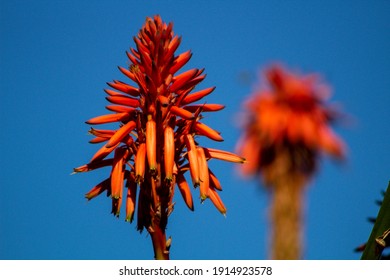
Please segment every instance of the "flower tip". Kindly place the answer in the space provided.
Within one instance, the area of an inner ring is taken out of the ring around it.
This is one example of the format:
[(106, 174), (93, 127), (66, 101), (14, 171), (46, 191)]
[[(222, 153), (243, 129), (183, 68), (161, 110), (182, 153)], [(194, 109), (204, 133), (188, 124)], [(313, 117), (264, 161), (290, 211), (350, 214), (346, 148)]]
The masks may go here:
[(169, 184), (172, 182), (173, 178), (172, 176), (168, 176), (170, 177), (165, 177), (165, 181), (168, 185)]
[(142, 175), (136, 175), (135, 182), (137, 185), (138, 185), (143, 182), (143, 178), (144, 179)]
[(153, 167), (150, 167), (149, 171), (153, 177), (154, 176), (157, 175), (157, 168), (155, 166), (151, 166)]
[(125, 218), (125, 222), (127, 222), (132, 223), (133, 221), (133, 215), (130, 215)]
[(222, 205), (223, 206), (218, 207), (218, 211), (224, 216), (225, 219), (227, 217), (226, 212), (227, 214), (227, 210), (226, 207)]
[(73, 173), (72, 171), (71, 175), (82, 172), (82, 171), (81, 167), (75, 167), (77, 168), (73, 168)]

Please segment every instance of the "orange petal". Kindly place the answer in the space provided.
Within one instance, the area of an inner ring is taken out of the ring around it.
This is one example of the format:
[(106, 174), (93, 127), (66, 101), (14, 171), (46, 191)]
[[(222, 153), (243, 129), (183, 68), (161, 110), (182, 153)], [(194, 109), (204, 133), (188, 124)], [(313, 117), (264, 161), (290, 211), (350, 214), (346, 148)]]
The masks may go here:
[(122, 197), (118, 197), (120, 198), (112, 198), (112, 209), (111, 213), (115, 215), (117, 217), (119, 217), (120, 213), (120, 210), (122, 202)]
[(121, 142), (122, 138), (123, 139), (135, 128), (136, 124), (134, 121), (129, 121), (128, 123), (124, 125), (118, 130), (114, 134), (106, 145), (107, 148), (113, 147), (114, 146)]
[(95, 162), (103, 159), (111, 153), (119, 144), (118, 142), (117, 144), (109, 148), (106, 147), (106, 145), (102, 146), (94, 155), (91, 159), (90, 162)]
[(129, 97), (127, 96), (122, 94), (122, 93), (109, 89), (104, 89), (104, 90), (107, 94), (107, 95), (112, 96), (116, 96)]
[(222, 187), (218, 179), (213, 172), (210, 169), (208, 170), (209, 174), (209, 179), (210, 187), (212, 187), (220, 191), (222, 191)]
[(114, 105), (109, 105), (105, 107), (107, 108), (105, 109), (107, 109), (114, 112), (121, 113), (129, 113), (129, 114), (137, 109), (133, 108), (127, 107), (126, 106)]
[[(205, 79), (206, 75), (202, 75), (194, 78), (185, 83), (176, 93), (179, 95), (184, 95), (188, 93), (190, 91), (199, 83)], [(199, 70), (198, 74), (197, 75), (203, 71), (204, 70)]]
[(138, 37), (134, 36), (133, 38), (136, 44), (138, 49), (138, 54), (139, 52), (141, 56), (142, 54), (140, 53), (144, 53), (148, 54), (149, 53), (149, 49), (145, 46), (142, 43)]
[(170, 112), (175, 115), (179, 116), (184, 119), (189, 120), (193, 119), (194, 117), (194, 115), (190, 112), (182, 108), (175, 106), (171, 106), (170, 108)]
[(197, 105), (192, 105), (184, 106), (183, 108), (191, 112), (194, 112), (198, 110), (199, 109), (201, 109), (202, 112), (208, 112), (219, 111), (225, 108), (225, 106), (224, 105), (216, 104), (195, 104)]
[(255, 173), (260, 165), (261, 153), (261, 144), (257, 137), (258, 136), (252, 136), (250, 135), (240, 140), (238, 149), (239, 153), (240, 154), (246, 159), (245, 164), (244, 164), (240, 166), (240, 170), (243, 175), (250, 175)]
[(125, 75), (132, 80), (136, 82), (136, 78), (134, 74), (135, 73), (133, 73), (125, 68), (119, 66), (118, 69)]
[(146, 148), (146, 144), (144, 143), (140, 143), (140, 144), (137, 151), (135, 159), (135, 181), (138, 183), (142, 181), (143, 181), (145, 172), (145, 166)]
[[(126, 51), (126, 54), (129, 59), (131, 63), (136, 65), (139, 64), (139, 60), (138, 62), (137, 57)], [(140, 56), (139, 54), (139, 58), (140, 60)]]
[(115, 152), (113, 166), (111, 173), (111, 192), (112, 196), (114, 199), (118, 199), (122, 197), (122, 193), (124, 176), (124, 158), (127, 154), (127, 150), (125, 149), (118, 148)]
[(154, 120), (152, 119), (150, 115), (149, 114), (148, 119), (148, 120), (146, 124), (146, 151), (149, 168), (152, 172), (154, 174), (157, 168), (156, 155), (156, 124)]
[(172, 127), (168, 126), (167, 126), (164, 131), (164, 158), (165, 178), (166, 180), (170, 181), (172, 180), (174, 164), (175, 151), (174, 134)]
[(158, 97), (157, 97), (160, 102), (161, 106), (163, 107), (167, 107), (169, 105), (169, 101), (168, 97), (162, 95), (158, 95)]
[(126, 184), (127, 188), (126, 207), (126, 221), (131, 223), (133, 221), (135, 209), (136, 202), (137, 186), (136, 182), (134, 180), (134, 176), (130, 175), (128, 179)]
[(172, 81), (173, 81), (170, 87), (170, 91), (172, 92), (176, 92), (178, 90), (189, 81), (196, 76), (199, 70), (197, 69), (191, 69), (174, 77)]
[(133, 48), (130, 48), (131, 53), (138, 59), (140, 59), (140, 55), (139, 55), (138, 51)]
[(144, 75), (144, 70), (142, 66), (143, 65), (136, 65), (132, 64), (130, 67), (130, 71), (134, 74), (134, 80), (140, 87), (140, 93), (146, 94), (144, 93), (148, 92), (148, 88), (146, 84), (146, 78), (150, 78), (149, 77)]
[(177, 49), (179, 46), (181, 42), (181, 37), (179, 37), (176, 35), (177, 36), (173, 37), (169, 44), (165, 54), (164, 57), (164, 61), (169, 61), (172, 56), (173, 58), (174, 53)]
[(301, 130), (302, 136), (301, 134), (302, 139), (307, 146), (309, 147), (313, 147), (318, 140), (318, 137), (316, 127), (319, 124), (314, 123), (314, 121), (311, 117), (306, 114), (300, 117), (300, 124)]
[(89, 141), (89, 143), (94, 144), (101, 143), (109, 140), (109, 138), (107, 137), (96, 137), (92, 139)]
[(231, 162), (238, 163), (244, 163), (245, 161), (245, 159), (233, 153), (221, 150), (214, 149), (210, 148), (204, 148), (205, 154), (207, 158), (211, 158), (218, 159)]
[(113, 161), (113, 159), (106, 159), (104, 160), (97, 161), (91, 162), (89, 163), (73, 169), (75, 173), (86, 172), (100, 168), (112, 165)]
[(187, 51), (177, 56), (174, 60), (173, 64), (170, 69), (169, 72), (169, 73), (173, 74), (175, 73), (187, 63), (190, 59), (192, 55), (191, 51)]
[(109, 96), (105, 98), (110, 102), (115, 104), (127, 106), (136, 108), (140, 106), (140, 103), (138, 99), (134, 99), (123, 95), (119, 96)]
[(110, 138), (114, 135), (116, 131), (112, 130), (106, 130), (91, 128), (88, 132), (93, 135), (99, 137), (106, 137)]
[(200, 197), (202, 201), (206, 199), (208, 197), (209, 181), (209, 176), (207, 160), (204, 151), (202, 147), (197, 147), (198, 159), (199, 168), (200, 186)]
[(330, 128), (322, 127), (319, 131), (319, 139), (320, 147), (326, 152), (330, 154), (330, 155), (341, 159), (345, 157), (345, 150), (346, 150), (344, 142), (338, 137), (336, 135)]
[(120, 81), (116, 80), (115, 80), (111, 83), (107, 83), (109, 86), (115, 89), (128, 94), (134, 97), (138, 97), (139, 95), (139, 91), (137, 88)]
[(218, 132), (214, 130), (208, 126), (202, 123), (198, 122), (196, 122), (195, 126), (195, 130), (197, 133), (198, 134), (206, 136), (211, 139), (217, 141), (223, 141), (223, 139)]
[(191, 193), (190, 188), (184, 176), (181, 172), (179, 172), (176, 177), (176, 182), (180, 192), (188, 208), (192, 211), (194, 210), (193, 201)]
[(211, 87), (188, 95), (181, 101), (181, 104), (185, 105), (188, 104), (195, 102), (210, 94), (213, 90), (214, 92), (215, 87)]
[(113, 122), (117, 122), (124, 121), (128, 120), (129, 116), (129, 113), (125, 112), (127, 113), (109, 114), (101, 116), (95, 117), (85, 122), (88, 124), (90, 124), (92, 125), (108, 123)]
[(151, 73), (152, 75), (152, 59), (150, 57), (149, 53), (145, 52), (140, 52), (141, 60), (141, 65), (144, 66), (145, 70), (145, 73), (150, 75)]
[(224, 215), (225, 215), (227, 211), (226, 208), (216, 190), (212, 188), (210, 188), (208, 194), (209, 199), (210, 199), (217, 209)]
[(85, 196), (88, 200), (90, 200), (96, 197), (105, 191), (108, 191), (110, 188), (110, 178), (107, 179), (101, 182), (92, 188)]
[(187, 148), (187, 154), (190, 167), (190, 172), (192, 180), (193, 185), (196, 187), (200, 185), (200, 181), (199, 179), (200, 175), (199, 170), (198, 156), (195, 143), (193, 138), (192, 135), (188, 134), (186, 135), (185, 136), (185, 144)]
[(297, 119), (297, 115), (291, 114), (291, 116), (290, 116), (287, 128), (287, 137), (289, 141), (293, 144), (297, 143), (300, 139), (301, 134), (302, 136), (301, 129), (301, 128), (299, 124), (299, 120)]

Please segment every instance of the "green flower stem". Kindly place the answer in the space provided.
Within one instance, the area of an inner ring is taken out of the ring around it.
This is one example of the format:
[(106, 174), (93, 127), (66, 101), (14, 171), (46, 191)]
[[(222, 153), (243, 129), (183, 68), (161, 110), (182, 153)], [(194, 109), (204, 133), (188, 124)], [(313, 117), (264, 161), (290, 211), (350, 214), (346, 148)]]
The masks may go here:
[(370, 236), (367, 243), (364, 251), (361, 257), (362, 260), (377, 260), (381, 258), (382, 252), (384, 248), (390, 246), (390, 181), (385, 194), (384, 199), (378, 214)]

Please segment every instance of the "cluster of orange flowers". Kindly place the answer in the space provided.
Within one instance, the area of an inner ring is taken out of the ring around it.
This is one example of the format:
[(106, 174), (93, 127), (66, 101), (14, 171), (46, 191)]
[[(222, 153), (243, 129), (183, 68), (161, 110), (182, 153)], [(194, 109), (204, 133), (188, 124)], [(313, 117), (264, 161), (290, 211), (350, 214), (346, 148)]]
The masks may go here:
[(127, 55), (131, 63), (129, 68), (118, 67), (120, 71), (136, 85), (134, 86), (118, 80), (108, 83), (112, 89), (106, 89), (107, 99), (112, 104), (105, 107), (113, 113), (93, 118), (86, 122), (91, 125), (119, 123), (119, 128), (115, 130), (107, 130), (91, 128), (90, 133), (95, 136), (90, 143), (104, 143), (92, 158), (89, 163), (74, 169), (75, 172), (85, 172), (104, 167), (111, 167), (108, 178), (91, 189), (86, 195), (86, 199), (91, 199), (106, 191), (112, 199), (112, 214), (119, 216), (123, 197), (126, 201), (126, 221), (132, 222), (137, 204), (137, 226), (139, 230), (145, 228), (152, 233), (156, 225), (165, 228), (168, 216), (173, 209), (174, 186), (177, 186), (188, 208), (194, 209), (190, 187), (184, 174), (189, 171), (193, 186), (199, 188), (201, 201), (209, 198), (219, 211), (224, 214), (226, 209), (218, 193), (221, 189), (221, 184), (207, 165), (210, 158), (242, 163), (244, 159), (230, 152), (200, 146), (196, 140), (198, 136), (204, 136), (216, 141), (223, 141), (220, 133), (201, 122), (203, 113), (218, 111), (225, 107), (220, 104), (195, 103), (212, 92), (214, 87), (192, 92), (197, 85), (204, 79), (203, 69), (193, 69), (177, 74), (180, 69), (189, 61), (192, 55), (190, 51), (175, 55), (182, 38), (173, 34), (172, 23), (165, 24), (158, 15), (153, 18), (147, 18), (146, 23), (134, 39), (136, 49), (131, 48)]
[[(224, 106), (200, 101), (214, 91), (214, 87), (193, 91), (205, 78), (204, 69), (192, 69), (179, 73), (192, 56), (191, 50), (175, 55), (182, 38), (173, 33), (173, 23), (165, 24), (158, 15), (147, 20), (134, 40), (136, 48), (131, 48), (127, 55), (131, 66), (118, 68), (130, 80), (131, 84), (117, 80), (108, 83), (110, 89), (106, 89), (107, 99), (111, 104), (105, 107), (112, 113), (89, 119), (86, 124), (95, 125), (117, 123), (114, 129), (90, 129), (89, 133), (95, 137), (89, 143), (104, 143), (88, 163), (73, 169), (76, 173), (89, 171), (106, 167), (110, 168), (109, 176), (90, 190), (85, 196), (89, 200), (105, 192), (112, 199), (112, 213), (118, 218), (124, 201), (126, 214), (125, 220), (131, 222), (137, 216), (137, 230), (146, 229), (151, 235), (156, 259), (169, 259), (170, 239), (166, 239), (165, 231), (169, 214), (173, 211), (175, 186), (179, 189), (182, 197), (189, 209), (195, 209), (188, 177), (193, 187), (198, 189), (201, 202), (208, 198), (222, 214), (226, 214), (226, 208), (219, 195), (221, 184), (209, 167), (209, 160), (215, 159), (238, 163), (248, 162), (241, 167), (244, 174), (257, 174), (268, 166), (270, 186), (283, 174), (303, 174), (304, 179), (315, 170), (318, 152), (324, 152), (341, 159), (345, 153), (344, 144), (333, 132), (329, 125), (340, 116), (337, 111), (325, 104), (329, 94), (327, 88), (318, 82), (318, 76), (298, 76), (276, 66), (268, 69), (265, 74), (269, 87), (255, 92), (246, 104), (247, 118), (238, 152), (242, 157), (230, 152), (202, 146), (197, 141), (202, 136), (215, 141), (223, 141), (220, 133), (202, 122), (202, 114), (222, 110)], [(281, 157), (283, 164), (274, 164)]]
[(239, 153), (247, 159), (247, 163), (241, 167), (245, 175), (256, 174), (274, 161), (276, 156), (282, 151), (287, 151), (292, 161), (292, 169), (309, 175), (315, 170), (317, 154), (322, 151), (336, 158), (343, 158), (345, 153), (345, 146), (341, 140), (331, 129), (330, 124), (338, 118), (340, 114), (335, 108), (324, 104), (329, 96), (329, 90), (325, 85), (320, 83), (317, 75), (300, 76), (289, 72), (278, 66), (273, 66), (266, 70), (265, 76), (268, 87), (256, 91), (246, 103), (247, 121), (244, 134), (238, 146)]

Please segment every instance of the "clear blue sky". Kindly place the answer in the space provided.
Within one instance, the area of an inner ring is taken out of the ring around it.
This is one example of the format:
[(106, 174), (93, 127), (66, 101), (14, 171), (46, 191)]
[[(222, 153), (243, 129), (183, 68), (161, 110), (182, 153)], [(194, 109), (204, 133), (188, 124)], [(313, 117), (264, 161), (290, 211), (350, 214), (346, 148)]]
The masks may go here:
[[(134, 224), (124, 223), (124, 216), (118, 220), (110, 214), (111, 201), (103, 196), (89, 202), (85, 201), (84, 194), (107, 175), (107, 170), (70, 176), (72, 168), (86, 163), (98, 147), (88, 143), (88, 126), (83, 122), (92, 117), (106, 113), (105, 82), (124, 78), (116, 67), (128, 65), (125, 50), (134, 45), (132, 38), (142, 26), (146, 17), (160, 14), (165, 22), (173, 21), (175, 33), (183, 36), (180, 52), (191, 49), (194, 54), (186, 68), (205, 68), (208, 75), (201, 88), (215, 85), (217, 89), (206, 99), (210, 102), (226, 104), (226, 109), (207, 119), (207, 123), (221, 131), (225, 141), (213, 146), (233, 151), (240, 132), (235, 121), (243, 100), (250, 92), (258, 71), (276, 60), (303, 72), (320, 72), (333, 89), (333, 100), (341, 103), (345, 111), (355, 117), (352, 126), (336, 128), (349, 146), (348, 161), (340, 166), (325, 157), (318, 175), (308, 189), (306, 209), (306, 234), (305, 257), (309, 259), (357, 259), (361, 256), (352, 250), (367, 239), (372, 227), (365, 218), (377, 215), (379, 209), (375, 202), (390, 180), (389, 108), (390, 100), (390, 1), (113, 1), (9, 1), (0, 2), (0, 148), (0, 259), (152, 259), (153, 253), (149, 235), (136, 232)], [(229, 210), (225, 219), (209, 202), (195, 204), (195, 212), (190, 212), (177, 195), (175, 212), (170, 217), (167, 233), (173, 237), (171, 259), (266, 259), (267, 216), (268, 196), (256, 180), (245, 180), (239, 177), (233, 164), (221, 162), (212, 166), (224, 186), (222, 197)], [(250, 79), (243, 82), (242, 75)]]

